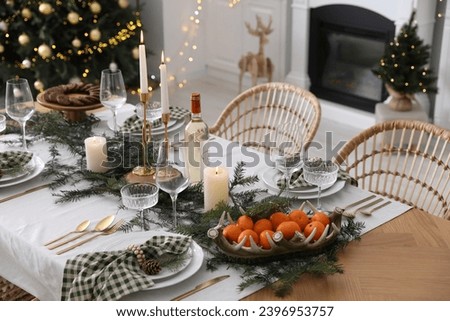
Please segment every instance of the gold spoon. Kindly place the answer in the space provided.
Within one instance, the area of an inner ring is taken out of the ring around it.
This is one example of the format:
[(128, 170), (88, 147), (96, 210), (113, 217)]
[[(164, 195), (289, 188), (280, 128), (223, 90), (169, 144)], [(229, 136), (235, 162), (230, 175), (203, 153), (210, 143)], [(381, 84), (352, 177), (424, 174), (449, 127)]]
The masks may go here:
[(44, 244), (44, 246), (47, 246), (64, 238), (69, 235), (73, 233), (80, 233), (85, 231), (90, 224), (90, 220), (85, 220), (79, 224), (75, 229), (74, 231), (71, 231), (59, 237)]
[(101, 232), (107, 229), (113, 222), (115, 218), (115, 215), (110, 215), (100, 220), (94, 228), (94, 230), (93, 230), (82, 232), (80, 234), (65, 241), (52, 246), (48, 247), (48, 249), (52, 250), (75, 240), (81, 237), (86, 234), (96, 232)]

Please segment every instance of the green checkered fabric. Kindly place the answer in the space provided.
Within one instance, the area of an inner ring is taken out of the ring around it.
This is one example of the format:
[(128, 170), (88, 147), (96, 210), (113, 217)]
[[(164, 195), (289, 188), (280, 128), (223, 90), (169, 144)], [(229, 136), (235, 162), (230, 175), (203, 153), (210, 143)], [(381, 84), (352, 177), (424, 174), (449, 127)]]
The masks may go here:
[(5, 170), (15, 168), (19, 168), (24, 166), (30, 162), (33, 156), (33, 153), (22, 151), (7, 151), (3, 152), (0, 152), (0, 168), (1, 170)]
[[(81, 254), (67, 261), (64, 270), (61, 300), (90, 301), (104, 301), (117, 300), (128, 294), (147, 289), (153, 286), (152, 276), (144, 273), (141, 269), (134, 254), (129, 250), (122, 251), (100, 252), (94, 252)], [(140, 246), (143, 251), (144, 251), (146, 258), (157, 258), (165, 254), (179, 255), (187, 251), (190, 246), (192, 241), (191, 237), (181, 236), (166, 236), (162, 235), (153, 237)]]
[[(122, 132), (139, 132), (142, 130), (143, 122), (137, 115), (134, 115), (126, 119), (121, 128)], [(173, 107), (169, 107), (170, 111), (171, 119), (177, 120), (181, 120), (185, 119), (190, 116), (190, 111), (180, 107), (175, 106)], [(162, 125), (161, 119), (152, 122), (152, 128), (156, 128)]]
[[(315, 186), (305, 181), (304, 177), (303, 176), (303, 169), (302, 169), (295, 171), (292, 175), (290, 181), (290, 189), (293, 189), (305, 187), (310, 187)], [(339, 169), (338, 174), (338, 179), (340, 180), (344, 180), (350, 184), (356, 186), (357, 186), (357, 181), (350, 176), (344, 171)], [(279, 175), (280, 176), (277, 180), (277, 184), (278, 188), (282, 189), (285, 188), (286, 183), (286, 179), (284, 177), (280, 172)]]

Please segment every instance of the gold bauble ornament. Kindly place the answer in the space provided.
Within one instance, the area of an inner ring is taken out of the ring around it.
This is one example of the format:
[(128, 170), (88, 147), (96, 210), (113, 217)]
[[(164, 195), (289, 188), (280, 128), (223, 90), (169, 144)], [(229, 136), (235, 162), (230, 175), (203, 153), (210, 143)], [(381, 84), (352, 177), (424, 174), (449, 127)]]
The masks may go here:
[(44, 85), (42, 81), (38, 80), (37, 79), (34, 83), (34, 88), (39, 91), (42, 91), (44, 89)]
[(79, 19), (80, 17), (78, 13), (71, 11), (73, 12), (69, 12), (67, 16), (67, 20), (73, 25), (77, 24), (78, 22), (79, 24)]
[(18, 40), (19, 44), (23, 46), (27, 45), (30, 41), (30, 39), (28, 35), (24, 33), (22, 33), (18, 38)]
[(25, 19), (31, 19), (32, 15), (32, 11), (28, 8), (23, 8), (21, 12), (22, 17)]
[(118, 0), (118, 4), (120, 8), (124, 9), (128, 7), (129, 5), (129, 1), (127, 0)]
[(101, 38), (101, 33), (99, 29), (97, 28), (91, 30), (89, 36), (92, 41), (99, 41)]
[(139, 51), (138, 47), (134, 47), (132, 50), (132, 55), (133, 59), (138, 60), (139, 58)]
[(27, 58), (23, 60), (22, 63), (23, 68), (27, 69), (31, 68), (31, 61)]
[(72, 41), (72, 46), (76, 48), (79, 48), (81, 45), (81, 40), (78, 38), (74, 38)]
[(46, 44), (43, 44), (38, 47), (38, 54), (44, 59), (51, 57), (52, 53), (52, 51), (50, 47)]
[(1, 43), (0, 45), (0, 53), (3, 53), (5, 48), (4, 47)]
[(0, 21), (0, 30), (6, 32), (8, 31), (8, 24), (4, 21)]
[(93, 14), (98, 14), (100, 13), (102, 8), (100, 4), (97, 2), (92, 2), (90, 5), (90, 9)]
[(39, 12), (45, 15), (47, 15), (51, 14), (53, 9), (51, 5), (52, 4), (46, 3), (44, 2), (39, 5)]

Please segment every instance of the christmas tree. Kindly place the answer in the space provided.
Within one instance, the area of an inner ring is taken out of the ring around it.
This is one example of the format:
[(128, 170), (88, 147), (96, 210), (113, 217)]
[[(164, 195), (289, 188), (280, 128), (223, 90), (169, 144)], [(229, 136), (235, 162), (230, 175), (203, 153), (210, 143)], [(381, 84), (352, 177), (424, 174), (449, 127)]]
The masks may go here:
[(433, 85), (437, 79), (432, 76), (432, 72), (427, 67), (430, 55), (430, 45), (424, 45), (422, 40), (417, 36), (417, 24), (415, 21), (415, 10), (413, 10), (409, 20), (401, 29), (398, 35), (387, 46), (378, 66), (372, 71), (388, 86), (389, 86), (397, 92), (410, 95), (420, 92), (425, 93), (435, 92), (438, 90)]
[(141, 24), (138, 11), (134, 11), (127, 0), (0, 0), (0, 90), (4, 91), (5, 81), (16, 76), (28, 79), (30, 85), (38, 92), (57, 85), (73, 82), (98, 83), (102, 70), (114, 64), (122, 71), (127, 87), (138, 88), (138, 47)]

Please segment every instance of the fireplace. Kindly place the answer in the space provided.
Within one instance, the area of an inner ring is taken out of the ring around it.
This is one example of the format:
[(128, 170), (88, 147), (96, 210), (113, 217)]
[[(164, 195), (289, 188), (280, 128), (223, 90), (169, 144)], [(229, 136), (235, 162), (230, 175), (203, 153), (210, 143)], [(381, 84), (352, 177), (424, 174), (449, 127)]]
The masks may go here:
[(385, 46), (395, 35), (395, 26), (394, 22), (375, 12), (354, 5), (328, 5), (310, 9), (309, 59), (308, 64), (308, 73), (311, 83), (310, 90), (320, 98), (366, 111), (373, 112), (375, 104), (385, 99), (387, 95), (382, 82), (371, 71), (378, 63), (384, 51)]

